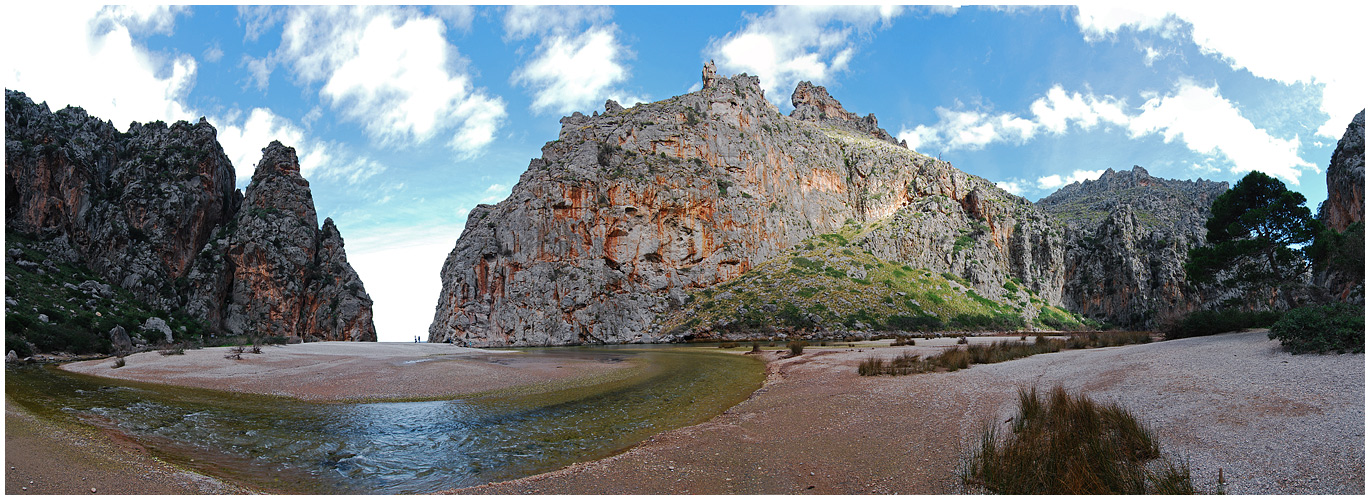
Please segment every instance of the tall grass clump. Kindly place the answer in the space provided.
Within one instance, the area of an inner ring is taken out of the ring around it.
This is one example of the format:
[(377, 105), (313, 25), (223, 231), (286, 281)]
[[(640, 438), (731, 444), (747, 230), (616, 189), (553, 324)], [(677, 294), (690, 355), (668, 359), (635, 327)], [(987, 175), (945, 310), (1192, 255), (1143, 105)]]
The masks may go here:
[(962, 477), (967, 484), (978, 485), (993, 493), (1022, 495), (1105, 494), (1195, 494), (1187, 467), (1166, 461), (1154, 472), (1148, 470), (1147, 463), (1163, 457), (1151, 433), (1126, 410), (1117, 404), (1100, 405), (1083, 396), (1070, 395), (1060, 386), (1040, 395), (1036, 388), (1019, 391), (1019, 408), (1008, 434), (1001, 436), (996, 426), (987, 425), (963, 464)]
[(1309, 353), (1321, 353), (1333, 351), (1340, 353), (1365, 351), (1364, 307), (1345, 303), (1337, 303), (1328, 305), (1299, 308), (1288, 311), (1280, 320), (1270, 327), (1269, 338), (1273, 340), (1279, 340), (1284, 347), (1294, 354)]
[(790, 351), (792, 356), (798, 356), (802, 354), (804, 349), (808, 344), (807, 342), (803, 341), (791, 341), (787, 343), (787, 347)]
[(1031, 344), (1009, 341), (998, 341), (991, 344), (981, 344), (967, 345), (966, 350), (972, 363), (979, 364), (997, 363), (1044, 353), (1058, 352), (1064, 348), (1066, 343), (1059, 340), (1045, 340)]
[(903, 353), (888, 361), (877, 355), (870, 356), (858, 366), (858, 373), (862, 376), (893, 375), (907, 375), (932, 371), (935, 367), (932, 362), (917, 355), (909, 353)]

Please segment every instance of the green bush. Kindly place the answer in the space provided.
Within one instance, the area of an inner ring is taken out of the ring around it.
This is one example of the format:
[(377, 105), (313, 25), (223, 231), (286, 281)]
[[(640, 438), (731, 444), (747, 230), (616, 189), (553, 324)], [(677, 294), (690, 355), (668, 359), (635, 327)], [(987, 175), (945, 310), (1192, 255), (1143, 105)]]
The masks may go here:
[(1284, 347), (1294, 354), (1308, 353), (1312, 352), (1321, 353), (1332, 351), (1339, 353), (1352, 352), (1365, 352), (1364, 306), (1338, 303), (1328, 305), (1299, 308), (1286, 312), (1283, 317), (1270, 328), (1269, 338), (1279, 340)]
[(804, 349), (808, 344), (807, 342), (803, 341), (792, 341), (787, 344), (787, 346), (790, 351), (792, 356), (798, 356), (802, 354)]
[(1166, 340), (1212, 335), (1220, 333), (1236, 331), (1248, 328), (1262, 328), (1269, 327), (1280, 319), (1281, 313), (1273, 311), (1206, 310), (1191, 313), (1183, 318), (1169, 323), (1163, 327)]

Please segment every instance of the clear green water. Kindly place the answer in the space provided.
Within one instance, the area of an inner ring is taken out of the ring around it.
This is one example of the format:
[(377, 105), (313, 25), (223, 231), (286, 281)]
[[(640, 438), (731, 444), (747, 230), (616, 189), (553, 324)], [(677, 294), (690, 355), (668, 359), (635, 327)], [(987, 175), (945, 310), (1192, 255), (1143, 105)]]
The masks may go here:
[(481, 395), (452, 400), (363, 403), (312, 403), (291, 399), (123, 382), (68, 373), (49, 367), (7, 368), (6, 395), (34, 413), (55, 418), (71, 418), (114, 428), (138, 440), (160, 457), (184, 466), (282, 493), (423, 493), (521, 477), (611, 455), (659, 432), (701, 422), (744, 400), (764, 379), (764, 364), (747, 357), (698, 348), (628, 347), (528, 349), (521, 356), (587, 357), (598, 361), (631, 363), (624, 375), (564, 389)]

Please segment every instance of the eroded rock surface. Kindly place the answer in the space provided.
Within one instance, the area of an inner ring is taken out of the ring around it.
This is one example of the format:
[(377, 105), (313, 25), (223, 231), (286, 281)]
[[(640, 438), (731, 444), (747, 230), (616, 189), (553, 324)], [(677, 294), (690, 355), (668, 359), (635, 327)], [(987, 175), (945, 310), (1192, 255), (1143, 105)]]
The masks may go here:
[(1321, 205), (1319, 217), (1329, 226), (1341, 233), (1354, 223), (1363, 221), (1365, 203), (1364, 194), (1365, 110), (1356, 115), (1339, 141), (1327, 170), (1327, 183), (1328, 199)]
[(701, 91), (627, 109), (609, 102), (603, 115), (563, 117), (560, 137), (544, 146), (542, 158), (533, 159), (506, 201), (476, 207), (442, 270), (443, 289), (428, 340), (481, 346), (668, 341), (658, 320), (666, 312), (681, 307), (689, 291), (732, 279), (808, 237), (836, 231), (848, 222), (892, 221), (867, 234), (859, 244), (886, 260), (963, 276), (986, 296), (999, 297), (1005, 280), (1013, 276), (1051, 302), (1060, 301), (1063, 232), (1047, 215), (986, 181), (898, 145), (871, 120), (854, 119), (820, 87), (803, 86), (796, 93), (796, 117), (783, 116), (764, 97), (755, 76), (722, 77), (706, 65)]
[(1099, 179), (1070, 184), (1037, 202), (1037, 206), (1054, 215), (1066, 224), (1065, 275), (1062, 302), (1069, 309), (1095, 319), (1126, 327), (1151, 328), (1192, 311), (1213, 299), (1213, 292), (1198, 289), (1186, 280), (1184, 268), (1189, 249), (1205, 243), (1205, 223), (1210, 216), (1212, 201), (1229, 187), (1226, 182), (1174, 180), (1152, 177), (1143, 167), (1135, 166), (1131, 170), (1115, 171), (1109, 168)]
[(245, 196), (235, 188), (234, 169), (217, 141), (215, 128), (202, 118), (198, 123), (133, 123), (125, 133), (75, 107), (51, 113), (45, 104), (35, 104), (22, 93), (6, 89), (6, 229), (39, 239), (54, 258), (84, 265), (149, 304), (166, 311), (183, 310), (205, 322), (211, 331), (306, 337), (330, 340), (375, 340), (370, 300), (342, 251), (342, 240), (330, 219), (319, 229), (308, 184), (300, 175), (294, 150), (273, 142), (267, 149)]

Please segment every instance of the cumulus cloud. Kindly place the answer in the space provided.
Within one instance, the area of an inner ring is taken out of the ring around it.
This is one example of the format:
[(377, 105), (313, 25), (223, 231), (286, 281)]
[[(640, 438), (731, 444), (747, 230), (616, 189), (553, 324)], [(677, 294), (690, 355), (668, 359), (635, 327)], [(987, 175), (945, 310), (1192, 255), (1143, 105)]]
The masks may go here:
[[(1235, 15), (1230, 5), (1202, 2), (1146, 2), (1121, 7), (1105, 3), (1081, 5), (1074, 19), (1088, 41), (1113, 36), (1125, 27), (1137, 30), (1150, 30), (1173, 36), (1188, 26), (1191, 39), (1203, 52), (1225, 61), (1234, 69), (1246, 69), (1256, 76), (1290, 84), (1298, 82), (1322, 85), (1323, 96), (1321, 108), (1330, 118), (1318, 128), (1317, 135), (1338, 139), (1352, 117), (1370, 101), (1370, 66), (1346, 60), (1345, 54), (1363, 43), (1359, 35), (1369, 9), (1364, 3), (1318, 2), (1301, 4), (1296, 8), (1248, 8)], [(1299, 36), (1274, 36), (1271, 26), (1284, 33), (1295, 33)]]
[(1012, 194), (1019, 196), (1024, 196), (1028, 189), (1025, 183), (1027, 182), (1020, 179), (1012, 179), (1007, 181), (1001, 181), (995, 182), (996, 186)]
[(706, 51), (724, 74), (748, 73), (759, 77), (762, 88), (771, 100), (783, 108), (789, 106), (788, 97), (799, 81), (808, 80), (820, 85), (829, 81), (832, 75), (845, 70), (856, 52), (859, 38), (877, 27), (886, 25), (903, 11), (898, 6), (777, 6), (765, 14), (748, 16), (747, 24), (741, 30), (712, 41)]
[(408, 10), (371, 7), (312, 7), (292, 9), (284, 27), (281, 46), (277, 54), (303, 83), (323, 83), (318, 94), (346, 120), (360, 123), (374, 141), (389, 146), (426, 142), (441, 133), (450, 135), (449, 146), (462, 155), (473, 156), (494, 139), (494, 133), (506, 115), (503, 100), (474, 87), (469, 74), (458, 70), (464, 63), (456, 49), (446, 42), (444, 20)]
[(1109, 96), (1098, 97), (1092, 94), (1068, 93), (1058, 84), (1049, 89), (1045, 96), (1034, 101), (1029, 108), (1036, 118), (1036, 124), (1054, 134), (1063, 134), (1071, 123), (1075, 124), (1085, 130), (1089, 130), (1100, 123), (1125, 124), (1129, 119), (1125, 101)]
[(7, 50), (0, 75), (6, 88), (23, 91), (36, 101), (47, 101), (54, 110), (69, 105), (81, 106), (93, 115), (108, 119), (123, 131), (130, 122), (190, 120), (198, 117), (182, 104), (194, 83), (197, 67), (196, 61), (189, 55), (158, 53), (133, 40), (133, 34), (171, 33), (179, 8), (160, 6), (107, 6), (34, 2), (20, 2), (7, 6), (0, 42), (11, 49), (33, 45), (34, 40), (42, 40), (42, 50)]
[(1295, 185), (1299, 184), (1300, 169), (1317, 169), (1298, 155), (1300, 141), (1297, 136), (1287, 140), (1271, 136), (1267, 131), (1258, 128), (1242, 115), (1232, 103), (1220, 95), (1217, 87), (1203, 87), (1190, 82), (1182, 82), (1171, 95), (1154, 96), (1141, 106), (1142, 113), (1132, 118), (1128, 126), (1132, 137), (1160, 133), (1167, 143), (1180, 139), (1192, 151), (1208, 155), (1221, 154), (1231, 161), (1230, 171), (1234, 173), (1256, 170), (1282, 178)]
[(551, 111), (563, 114), (578, 110), (584, 111), (602, 104), (604, 99), (614, 99), (630, 106), (641, 99), (626, 96), (615, 87), (627, 79), (629, 70), (621, 63), (628, 51), (617, 42), (616, 29), (612, 27), (598, 27), (575, 36), (553, 35), (544, 38), (534, 59), (514, 73), (512, 81), (534, 89), (534, 100), (530, 108), (537, 112)]
[(1065, 177), (1055, 174), (1039, 177), (1036, 184), (1039, 189), (1049, 190), (1058, 188), (1078, 182), (1097, 179), (1104, 173), (1104, 170), (1075, 170), (1069, 175)]
[[(993, 114), (976, 110), (953, 110), (937, 107), (938, 122), (931, 125), (922, 124), (901, 130), (897, 137), (907, 141), (911, 149), (922, 151), (976, 150), (998, 142), (1021, 144), (1033, 139), (1039, 130), (1058, 135), (1073, 129), (1090, 130), (1102, 124), (1115, 125), (1126, 130), (1134, 138), (1159, 134), (1165, 142), (1180, 141), (1197, 154), (1226, 158), (1232, 173), (1256, 170), (1282, 178), (1297, 186), (1301, 170), (1317, 168), (1298, 156), (1300, 138), (1285, 139), (1274, 137), (1245, 118), (1231, 102), (1221, 96), (1217, 87), (1203, 87), (1184, 80), (1165, 96), (1153, 92), (1142, 96), (1147, 100), (1140, 107), (1131, 108), (1123, 98), (1065, 91), (1060, 85), (1055, 85), (1030, 105), (1032, 120), (1009, 113)], [(1069, 184), (1074, 177), (1049, 176), (1039, 179), (1038, 186), (1044, 189)]]
[(916, 150), (923, 148), (940, 148), (944, 151), (961, 150), (977, 150), (995, 142), (1023, 143), (1033, 138), (1039, 125), (1033, 122), (1010, 113), (992, 114), (975, 110), (959, 111), (939, 107), (935, 110), (939, 118), (938, 122), (932, 126), (920, 125), (911, 130), (906, 129), (897, 134), (900, 139), (907, 141), (910, 148)]

